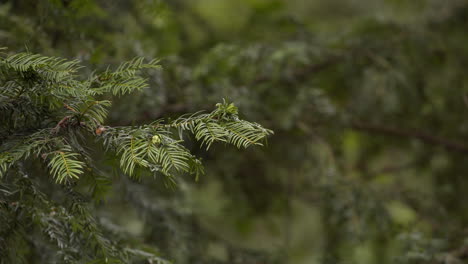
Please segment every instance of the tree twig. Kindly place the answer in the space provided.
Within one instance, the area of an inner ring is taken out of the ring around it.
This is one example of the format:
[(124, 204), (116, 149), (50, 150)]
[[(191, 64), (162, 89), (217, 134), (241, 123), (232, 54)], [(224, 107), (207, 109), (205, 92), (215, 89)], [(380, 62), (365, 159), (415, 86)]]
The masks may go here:
[(468, 145), (463, 142), (455, 141), (450, 140), (445, 138), (426, 133), (422, 131), (411, 129), (406, 129), (391, 127), (380, 125), (368, 124), (356, 121), (351, 123), (351, 128), (357, 130), (364, 131), (370, 133), (378, 133), (398, 137), (414, 138), (428, 144), (437, 145), (441, 146), (450, 151), (468, 154)]

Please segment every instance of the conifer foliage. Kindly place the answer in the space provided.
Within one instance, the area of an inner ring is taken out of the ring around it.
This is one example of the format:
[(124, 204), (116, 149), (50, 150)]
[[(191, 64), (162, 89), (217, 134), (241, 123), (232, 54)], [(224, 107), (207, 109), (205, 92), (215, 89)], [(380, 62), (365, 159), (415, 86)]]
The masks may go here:
[[(262, 144), (265, 138), (273, 132), (258, 124), (240, 119), (235, 105), (226, 101), (217, 104), (212, 112), (188, 114), (172, 121), (162, 119), (146, 125), (112, 127), (105, 124), (112, 97), (127, 94), (146, 88), (148, 84), (143, 72), (160, 68), (156, 59), (148, 62), (142, 57), (121, 64), (117, 69), (94, 73), (84, 78), (78, 61), (27, 53), (9, 55), (4, 53), (0, 59), (0, 223), (0, 263), (29, 263), (30, 259), (40, 256), (43, 263), (128, 263), (133, 260), (147, 260), (151, 263), (167, 263), (158, 256), (156, 249), (143, 246), (129, 247), (122, 237), (103, 231), (88, 208), (88, 196), (76, 190), (75, 186), (91, 183), (93, 190), (104, 190), (108, 182), (102, 165), (94, 161), (92, 153), (101, 152), (111, 159), (118, 161), (122, 173), (137, 179), (147, 174), (163, 175), (169, 184), (176, 183), (176, 175), (191, 174), (197, 178), (204, 172), (201, 161), (184, 145), (188, 132), (207, 149), (216, 141), (242, 148)], [(59, 201), (43, 190), (37, 180), (47, 174), (47, 180), (60, 187), (66, 198)], [(39, 169), (48, 173), (36, 173)]]

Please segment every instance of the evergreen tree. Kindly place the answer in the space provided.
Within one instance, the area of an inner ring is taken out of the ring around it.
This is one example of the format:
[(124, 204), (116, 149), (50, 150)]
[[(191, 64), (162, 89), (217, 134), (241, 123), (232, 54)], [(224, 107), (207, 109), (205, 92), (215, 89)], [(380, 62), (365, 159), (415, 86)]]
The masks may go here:
[[(134, 57), (159, 58), (164, 70), (143, 69), (149, 87), (133, 94), (122, 88), (114, 97), (111, 90), (99, 92), (70, 106), (81, 114), (83, 108), (92, 105), (87, 115), (95, 110), (93, 101), (112, 101), (112, 106), (95, 105), (109, 110), (105, 123), (84, 119), (53, 97), (53, 105), (23, 120), (20, 111), (34, 111), (27, 107), (16, 113), (16, 123), (7, 124), (9, 132), (28, 124), (24, 131), (46, 128), (53, 130), (63, 118), (69, 116), (54, 132), (37, 137), (66, 138), (70, 148), (53, 144), (45, 158), (32, 155), (12, 165), (14, 155), (8, 156), (6, 179), (12, 181), (11, 174), (24, 171), (46, 198), (57, 204), (83, 203), (99, 229), (124, 260), (151, 253), (179, 263), (305, 264), (316, 263), (463, 263), (466, 258), (467, 224), (466, 133), (467, 45), (467, 2), (463, 0), (440, 1), (434, 0), (329, 0), (325, 1), (281, 0), (154, 0), (139, 1), (118, 0), (5, 0), (0, 3), (0, 46), (8, 47), (6, 57), (27, 51), (78, 60), (83, 67), (73, 79), (90, 88), (113, 86), (105, 79), (93, 80), (107, 71), (107, 65), (115, 65)], [(215, 106), (221, 98), (228, 98), (241, 108), (244, 119), (254, 120), (275, 131), (267, 148), (249, 148), (241, 152), (211, 142), (231, 142), (225, 131), (216, 129), (217, 136), (205, 137), (197, 131), (217, 127), (216, 117), (221, 110), (225, 118), (234, 117), (235, 110), (228, 102)], [(130, 150), (133, 144), (150, 144), (166, 145), (165, 138), (183, 140), (185, 165), (173, 166), (168, 173), (161, 164)], [(49, 163), (60, 161), (60, 152), (78, 163), (79, 179), (65, 176), (62, 183), (54, 183), (61, 178), (59, 166), (53, 172)], [(54, 259), (57, 248), (50, 245), (51, 237), (36, 235), (31, 243), (41, 244), (46, 259)], [(203, 159), (205, 175), (198, 180), (176, 176), (183, 173), (197, 175), (196, 157)], [(16, 235), (7, 248), (11, 250), (35, 248)], [(31, 262), (43, 262), (31, 252), (19, 252)], [(133, 142), (124, 136), (145, 129)], [(88, 248), (88, 258), (104, 256)], [(74, 141), (67, 139), (77, 131), (84, 135)], [(201, 109), (208, 111), (190, 116), (179, 116)], [(189, 119), (198, 120), (196, 125), (184, 126)], [(177, 130), (194, 132), (177, 137)], [(177, 181), (176, 189), (171, 191), (172, 181)], [(166, 175), (154, 179), (146, 175)], [(44, 118), (51, 123), (39, 124)], [(59, 226), (52, 230), (68, 230)], [(3, 188), (10, 192), (17, 187)]]
[[(135, 180), (143, 177), (163, 175), (168, 184), (176, 184), (176, 175), (186, 173), (195, 175), (196, 180), (203, 172), (202, 164), (183, 144), (185, 131), (191, 132), (198, 141), (208, 149), (214, 142), (222, 142), (244, 148), (254, 145), (262, 145), (261, 141), (272, 132), (255, 123), (239, 119), (237, 107), (225, 101), (216, 105), (216, 109), (210, 113), (197, 113), (183, 116), (173, 121), (157, 120), (148, 125), (111, 127), (104, 124), (111, 101), (102, 99), (109, 94), (119, 96), (147, 87), (147, 81), (139, 75), (142, 70), (158, 68), (157, 61), (144, 62), (142, 57), (122, 64), (114, 71), (109, 70), (83, 78), (78, 77), (79, 62), (27, 53), (19, 53), (3, 57), (0, 61), (1, 104), (0, 152), (1, 200), (2, 206), (0, 212), (2, 222), (1, 235), (1, 263), (30, 263), (35, 260), (41, 263), (127, 263), (135, 257), (158, 263), (167, 263), (151, 251), (125, 246), (125, 239), (118, 239), (116, 234), (105, 234), (88, 209), (85, 200), (102, 196), (111, 181), (99, 162), (94, 161), (101, 151), (109, 162), (117, 161), (122, 172)], [(75, 190), (81, 184), (80, 188), (89, 188), (88, 197)], [(50, 187), (49, 181), (57, 183), (61, 188)], [(49, 185), (49, 190), (42, 190), (41, 185)]]

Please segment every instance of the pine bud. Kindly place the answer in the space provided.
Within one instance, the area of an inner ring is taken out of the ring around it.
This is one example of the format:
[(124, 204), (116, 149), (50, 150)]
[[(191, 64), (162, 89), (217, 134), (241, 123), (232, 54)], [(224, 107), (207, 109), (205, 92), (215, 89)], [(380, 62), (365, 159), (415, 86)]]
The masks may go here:
[(107, 129), (101, 126), (99, 127), (95, 130), (95, 133), (98, 135), (100, 135)]
[(155, 144), (159, 144), (161, 143), (161, 139), (160, 136), (156, 135), (155, 134), (152, 138), (152, 143)]

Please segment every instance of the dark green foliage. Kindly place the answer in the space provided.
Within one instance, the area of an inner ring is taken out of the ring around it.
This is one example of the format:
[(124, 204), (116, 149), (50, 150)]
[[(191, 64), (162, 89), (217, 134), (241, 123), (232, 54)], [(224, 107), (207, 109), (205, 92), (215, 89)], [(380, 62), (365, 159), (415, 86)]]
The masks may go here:
[[(0, 128), (1, 141), (0, 150), (1, 206), (0, 213), (2, 221), (0, 263), (28, 263), (39, 254), (41, 263), (128, 263), (132, 259), (146, 259), (152, 263), (166, 263), (152, 252), (142, 248), (128, 248), (124, 243), (115, 241), (115, 235), (105, 234), (92, 215), (81, 194), (74, 191), (72, 187), (79, 183), (81, 178), (94, 177), (93, 192), (104, 191), (108, 182), (99, 175), (101, 165), (94, 162), (91, 153), (98, 151), (95, 144), (102, 144), (104, 152), (119, 162), (122, 172), (135, 178), (137, 169), (145, 169), (155, 175), (162, 173), (170, 182), (175, 183), (175, 173), (186, 173), (195, 174), (197, 178), (203, 173), (202, 163), (183, 146), (184, 130), (194, 132), (195, 138), (209, 145), (216, 141), (227, 143), (246, 148), (251, 145), (261, 145), (261, 140), (273, 133), (257, 124), (238, 119), (237, 108), (231, 103), (218, 104), (212, 113), (189, 115), (168, 123), (161, 120), (148, 125), (129, 127), (109, 127), (104, 124), (111, 102), (107, 100), (98, 100), (97, 96), (122, 95), (147, 87), (147, 81), (139, 75), (142, 70), (158, 68), (157, 61), (146, 63), (140, 58), (124, 63), (114, 71), (107, 70), (102, 73), (95, 73), (85, 79), (78, 75), (78, 62), (26, 53), (20, 53), (0, 58), (1, 110), (2, 124)], [(40, 190), (38, 183), (45, 180), (62, 185), (65, 201), (56, 202)], [(174, 137), (174, 128), (179, 129), (180, 138)]]
[[(145, 258), (163, 257), (179, 264), (290, 264), (347, 263), (457, 264), (466, 262), (468, 209), (467, 185), (468, 123), (466, 119), (468, 78), (466, 72), (468, 53), (468, 6), (466, 0), (359, 0), (272, 0), (6, 0), (0, 6), (0, 46), (6, 46), (4, 60), (11, 56), (12, 66), (2, 66), (1, 105), (2, 145), (2, 188), (2, 216), (0, 240), (16, 262), (36, 263), (63, 262), (63, 258), (78, 259), (75, 248), (88, 260), (104, 261), (102, 256), (130, 263), (146, 263)], [(60, 220), (50, 230), (70, 230), (69, 223), (95, 222), (96, 229), (75, 232), (75, 240), (60, 232), (44, 233), (45, 224), (33, 224), (28, 215), (14, 210), (25, 179), (20, 175), (27, 174), (32, 186), (61, 213), (50, 216), (46, 205), (43, 210), (47, 220)], [(276, 131), (266, 148), (243, 148), (247, 146), (264, 144), (263, 137), (271, 132), (243, 119), (253, 120)], [(74, 213), (73, 203), (80, 203), (94, 220)], [(91, 237), (84, 247), (82, 236), (92, 231), (110, 243)], [(141, 58), (159, 57), (164, 70), (154, 69), (157, 65)], [(64, 161), (75, 165), (76, 173), (70, 175)], [(224, 148), (223, 144), (233, 144), (239, 148)], [(30, 51), (48, 56), (22, 54)], [(57, 237), (62, 241), (63, 249), (58, 248)], [(49, 56), (69, 58), (66, 62)], [(231, 102), (219, 102), (220, 98), (228, 98)]]

